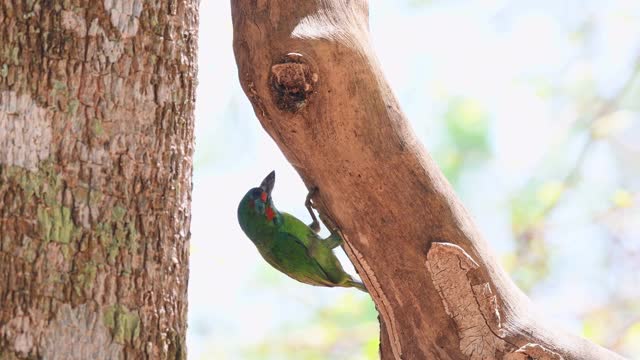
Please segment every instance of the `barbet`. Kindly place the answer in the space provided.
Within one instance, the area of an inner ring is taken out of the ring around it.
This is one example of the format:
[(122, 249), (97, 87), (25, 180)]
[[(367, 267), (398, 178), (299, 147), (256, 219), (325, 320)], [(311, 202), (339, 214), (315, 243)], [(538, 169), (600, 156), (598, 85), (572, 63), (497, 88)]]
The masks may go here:
[(306, 205), (313, 219), (313, 224), (307, 225), (297, 218), (287, 213), (278, 211), (274, 206), (271, 194), (275, 184), (275, 174), (273, 170), (262, 182), (260, 186), (249, 190), (240, 202), (238, 209), (238, 220), (243, 231), (255, 245), (262, 256), (270, 265), (290, 277), (303, 283), (317, 286), (336, 287), (354, 287), (362, 291), (368, 292), (363, 284), (355, 280), (345, 272), (332, 249), (343, 243), (341, 237), (336, 233), (323, 240), (317, 234), (319, 226), (310, 204), (310, 197), (307, 198)]

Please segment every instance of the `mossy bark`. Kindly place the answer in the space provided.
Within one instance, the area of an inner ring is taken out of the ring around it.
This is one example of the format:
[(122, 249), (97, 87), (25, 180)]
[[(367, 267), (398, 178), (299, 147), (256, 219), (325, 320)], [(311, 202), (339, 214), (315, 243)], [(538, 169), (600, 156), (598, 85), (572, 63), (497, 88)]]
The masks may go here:
[(88, 0), (30, 1), (7, 0), (0, 3), (0, 305), (0, 358), (94, 359), (185, 359), (185, 345), (193, 135), (193, 114), (196, 77), (197, 1)]

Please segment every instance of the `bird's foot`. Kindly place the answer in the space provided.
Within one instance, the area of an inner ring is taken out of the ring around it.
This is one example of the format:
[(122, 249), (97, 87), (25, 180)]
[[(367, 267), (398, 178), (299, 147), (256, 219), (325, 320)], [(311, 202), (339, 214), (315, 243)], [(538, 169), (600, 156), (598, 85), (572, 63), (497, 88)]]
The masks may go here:
[(318, 190), (318, 189), (319, 188), (315, 187), (311, 189), (307, 195), (305, 202), (305, 206), (307, 209), (312, 219), (312, 223), (308, 225), (315, 233), (319, 233), (320, 229), (320, 224), (313, 210), (314, 206), (312, 202), (312, 198), (314, 197)]
[(330, 248), (328, 249), (333, 249), (341, 245), (343, 241), (342, 237), (337, 233), (336, 232), (332, 233), (331, 234), (331, 235), (325, 239), (323, 241), (326, 247)]

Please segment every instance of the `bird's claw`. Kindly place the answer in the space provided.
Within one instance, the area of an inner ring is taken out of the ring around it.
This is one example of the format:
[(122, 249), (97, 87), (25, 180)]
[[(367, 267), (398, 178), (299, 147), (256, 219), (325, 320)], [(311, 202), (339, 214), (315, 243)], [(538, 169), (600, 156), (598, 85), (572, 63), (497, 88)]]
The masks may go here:
[(312, 219), (312, 223), (308, 225), (314, 232), (319, 233), (320, 231), (320, 225), (318, 220), (313, 210), (314, 205), (313, 204), (312, 200), (316, 193), (317, 193), (318, 189), (317, 187), (313, 187), (309, 192), (307, 195), (305, 202), (305, 206), (309, 212), (310, 215)]
[(320, 231), (320, 226), (318, 221), (313, 221), (312, 223), (308, 225), (315, 233), (319, 233)]
[(308, 193), (306, 197), (305, 203), (305, 207), (309, 208), (314, 207), (313, 202), (312, 203), (313, 198), (317, 193), (319, 188), (314, 186)]

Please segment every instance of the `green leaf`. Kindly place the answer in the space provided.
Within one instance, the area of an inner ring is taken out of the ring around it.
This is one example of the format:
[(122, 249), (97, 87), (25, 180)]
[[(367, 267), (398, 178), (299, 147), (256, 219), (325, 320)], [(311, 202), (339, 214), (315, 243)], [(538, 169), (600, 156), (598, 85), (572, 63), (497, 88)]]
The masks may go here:
[(633, 112), (621, 110), (599, 118), (594, 122), (591, 128), (591, 133), (594, 138), (599, 139), (605, 138), (628, 129), (635, 117)]
[(623, 189), (619, 189), (613, 194), (612, 199), (611, 199), (615, 207), (622, 208), (628, 208), (634, 205), (634, 199), (632, 194), (628, 191)]
[(539, 202), (541, 207), (546, 208), (555, 204), (558, 200), (564, 191), (565, 187), (564, 183), (557, 181), (550, 181), (543, 184), (539, 189), (536, 195), (536, 197)]
[(489, 118), (486, 112), (479, 102), (472, 99), (457, 98), (450, 102), (449, 106), (445, 114), (445, 120), (450, 139), (456, 149), (463, 152), (476, 152), (486, 156), (489, 152), (488, 134)]

